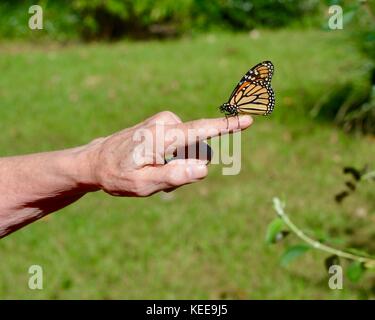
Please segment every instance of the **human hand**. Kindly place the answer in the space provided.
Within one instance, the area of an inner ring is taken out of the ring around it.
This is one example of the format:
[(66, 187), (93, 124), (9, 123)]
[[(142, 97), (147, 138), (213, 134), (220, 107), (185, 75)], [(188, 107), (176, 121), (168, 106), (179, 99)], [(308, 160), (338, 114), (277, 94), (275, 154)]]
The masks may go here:
[[(163, 190), (167, 191), (186, 184), (201, 180), (208, 174), (207, 161), (199, 159), (179, 159), (165, 163), (165, 157), (175, 150), (218, 135), (228, 133), (237, 129), (245, 129), (251, 125), (253, 119), (249, 116), (244, 116), (228, 118), (208, 119), (197, 120), (183, 123), (178, 116), (171, 112), (165, 111), (157, 114), (139, 124), (103, 138), (96, 139), (82, 149), (83, 161), (84, 183), (94, 189), (101, 189), (114, 196), (134, 196), (141, 197), (148, 196), (156, 192)], [(145, 137), (151, 139), (151, 144), (137, 139), (142, 131), (147, 133)]]

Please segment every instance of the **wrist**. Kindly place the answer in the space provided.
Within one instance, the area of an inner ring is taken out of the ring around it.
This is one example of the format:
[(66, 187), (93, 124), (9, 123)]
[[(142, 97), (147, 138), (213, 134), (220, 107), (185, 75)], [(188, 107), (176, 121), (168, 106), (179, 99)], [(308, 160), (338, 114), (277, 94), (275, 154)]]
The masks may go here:
[(78, 188), (82, 189), (82, 191), (89, 192), (97, 191), (101, 189), (96, 177), (97, 157), (100, 146), (104, 138), (100, 138), (93, 141), (86, 145), (69, 150), (70, 152), (70, 159), (69, 161), (72, 167), (73, 178)]

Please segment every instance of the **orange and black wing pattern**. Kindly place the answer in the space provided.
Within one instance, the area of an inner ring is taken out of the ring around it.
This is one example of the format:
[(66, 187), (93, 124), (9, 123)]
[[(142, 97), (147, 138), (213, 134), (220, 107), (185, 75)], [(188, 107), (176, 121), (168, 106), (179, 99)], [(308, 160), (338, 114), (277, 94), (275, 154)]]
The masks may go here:
[(274, 110), (275, 100), (274, 92), (271, 86), (271, 81), (274, 71), (274, 67), (271, 61), (264, 61), (251, 68), (244, 76), (233, 91), (229, 99), (228, 104), (232, 106), (235, 106), (238, 113), (247, 114), (265, 115), (269, 114)]

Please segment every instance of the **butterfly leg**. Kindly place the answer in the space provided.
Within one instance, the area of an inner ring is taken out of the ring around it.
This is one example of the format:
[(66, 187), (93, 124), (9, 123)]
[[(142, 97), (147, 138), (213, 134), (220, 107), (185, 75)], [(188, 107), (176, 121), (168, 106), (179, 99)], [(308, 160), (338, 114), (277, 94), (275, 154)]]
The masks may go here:
[(241, 129), (240, 128), (239, 115), (238, 114), (236, 115), (238, 127), (237, 128), (237, 129)]
[(228, 116), (226, 113), (225, 116), (227, 123), (227, 128), (226, 128), (228, 131), (229, 127), (229, 123)]

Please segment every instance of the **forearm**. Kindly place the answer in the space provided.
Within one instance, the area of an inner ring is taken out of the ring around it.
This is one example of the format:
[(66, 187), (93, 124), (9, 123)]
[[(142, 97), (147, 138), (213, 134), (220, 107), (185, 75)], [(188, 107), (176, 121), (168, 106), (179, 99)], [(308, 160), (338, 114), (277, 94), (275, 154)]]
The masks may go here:
[(30, 155), (0, 158), (0, 238), (14, 231), (27, 224), (40, 218), (49, 213), (60, 209), (81, 198), (86, 192), (98, 190), (97, 188), (88, 181), (89, 171), (88, 167), (90, 163), (87, 158), (86, 146), (77, 148), (59, 151), (34, 154)]

